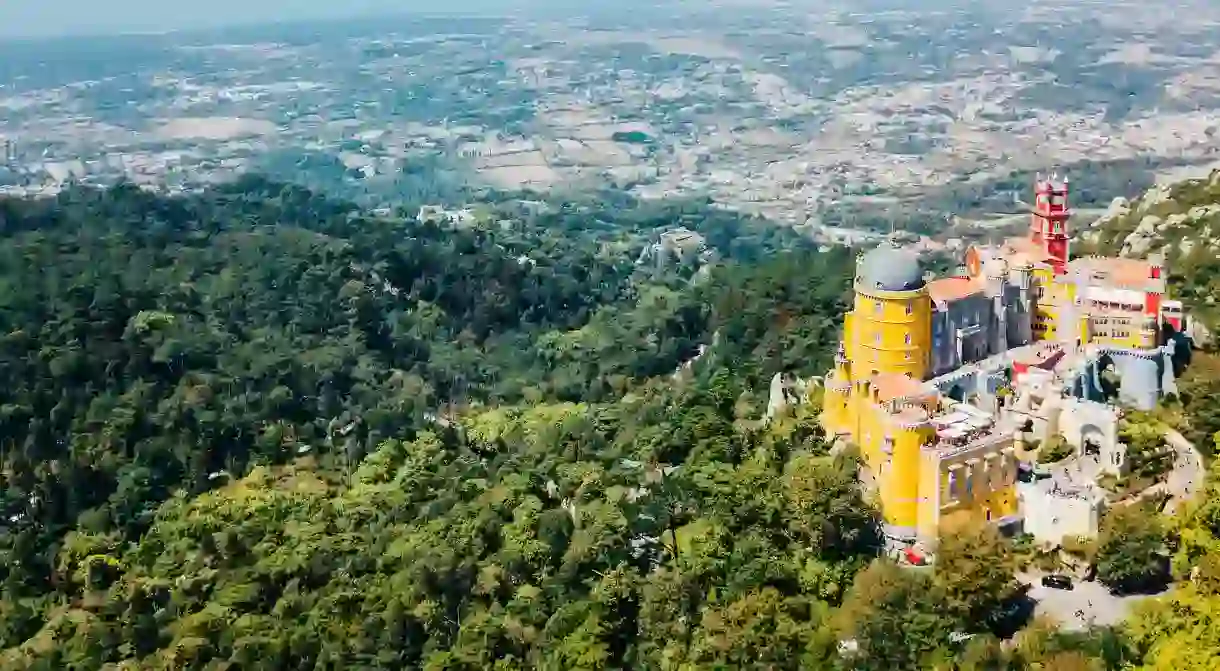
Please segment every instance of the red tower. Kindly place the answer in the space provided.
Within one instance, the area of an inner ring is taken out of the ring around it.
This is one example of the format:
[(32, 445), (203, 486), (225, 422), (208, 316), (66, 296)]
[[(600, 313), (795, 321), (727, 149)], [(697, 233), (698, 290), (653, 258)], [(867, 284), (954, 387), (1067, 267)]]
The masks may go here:
[(1068, 223), (1071, 213), (1068, 203), (1068, 180), (1065, 178), (1061, 181), (1053, 174), (1050, 179), (1044, 180), (1040, 178), (1035, 182), (1035, 198), (1029, 235), (1031, 240), (1045, 251), (1056, 274), (1064, 274), (1069, 256), (1069, 234)]

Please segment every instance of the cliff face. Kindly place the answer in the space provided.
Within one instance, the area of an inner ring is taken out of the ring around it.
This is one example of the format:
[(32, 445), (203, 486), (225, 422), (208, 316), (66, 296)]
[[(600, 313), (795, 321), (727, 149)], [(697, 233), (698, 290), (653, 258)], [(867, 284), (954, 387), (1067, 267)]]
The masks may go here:
[(1106, 213), (1081, 235), (1082, 252), (1137, 257), (1161, 254), (1169, 269), (1170, 297), (1182, 300), (1192, 315), (1192, 336), (1202, 345), (1220, 325), (1220, 188), (1220, 169), (1206, 177), (1153, 187), (1134, 200), (1116, 198)]

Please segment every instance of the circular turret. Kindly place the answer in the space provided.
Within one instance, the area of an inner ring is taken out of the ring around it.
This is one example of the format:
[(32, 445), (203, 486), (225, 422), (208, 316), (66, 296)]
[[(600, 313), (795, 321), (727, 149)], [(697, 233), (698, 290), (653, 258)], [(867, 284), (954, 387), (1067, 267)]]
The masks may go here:
[(884, 244), (863, 255), (859, 263), (857, 275), (857, 282), (862, 289), (898, 292), (921, 290), (925, 285), (924, 271), (917, 255), (887, 244)]
[(1002, 279), (1007, 276), (1008, 266), (1004, 259), (995, 257), (986, 260), (983, 266), (983, 271), (986, 277), (990, 279)]

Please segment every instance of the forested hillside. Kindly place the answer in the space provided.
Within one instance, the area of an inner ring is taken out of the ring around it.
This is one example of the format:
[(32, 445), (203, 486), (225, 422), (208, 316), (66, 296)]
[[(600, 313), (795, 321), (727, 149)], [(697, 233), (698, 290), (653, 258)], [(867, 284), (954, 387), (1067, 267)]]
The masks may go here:
[[(0, 201), (0, 323), (4, 333), (0, 348), (0, 445), (4, 474), (0, 569), (7, 594), (39, 598), (57, 589), (62, 576), (55, 555), (64, 534), (76, 529), (133, 540), (151, 526), (159, 503), (179, 491), (193, 495), (243, 475), (252, 464), (282, 464), (307, 454), (331, 472), (346, 473), (386, 438), (409, 438), (450, 404), (554, 400), (583, 401), (616, 397), (647, 377), (671, 373), (719, 329), (734, 336), (708, 357), (760, 376), (791, 365), (791, 352), (826, 352), (845, 284), (847, 258), (798, 253), (784, 260), (785, 282), (767, 282), (769, 271), (727, 264), (697, 286), (679, 276), (640, 276), (632, 262), (651, 231), (643, 221), (584, 226), (564, 209), (532, 220), (491, 216), (494, 226), (461, 230), (399, 219), (375, 218), (298, 188), (251, 179), (194, 197), (166, 199), (129, 187), (71, 190), (53, 201)], [(739, 228), (721, 236), (728, 256), (777, 252)], [(768, 312), (790, 314), (801, 329), (752, 331)], [(826, 364), (824, 353), (802, 364), (811, 370)]]
[[(252, 179), (188, 197), (162, 198), (128, 187), (71, 190), (54, 201), (0, 201), (0, 348), (1, 386), (0, 669), (863, 669), (1118, 669), (1148, 661), (1157, 670), (1178, 659), (1206, 664), (1216, 647), (1181, 610), (1151, 610), (1134, 629), (1060, 632), (1039, 622), (1027, 626), (1013, 545), (986, 529), (948, 535), (933, 572), (911, 572), (881, 558), (877, 512), (859, 486), (851, 451), (833, 454), (816, 424), (817, 397), (765, 422), (766, 383), (774, 372), (821, 373), (832, 355), (852, 262), (849, 252), (819, 253), (795, 238), (695, 204), (563, 203), (531, 216), (509, 198), (482, 203), (472, 224), (457, 227), (372, 216), (297, 188)], [(726, 260), (702, 271), (682, 265), (657, 272), (632, 263), (659, 230), (680, 223), (701, 230)], [(1216, 551), (1206, 505), (1181, 523), (1183, 587), (1191, 560)], [(1208, 593), (1181, 591), (1174, 599), (1209, 609)], [(710, 343), (689, 373), (672, 373)]]

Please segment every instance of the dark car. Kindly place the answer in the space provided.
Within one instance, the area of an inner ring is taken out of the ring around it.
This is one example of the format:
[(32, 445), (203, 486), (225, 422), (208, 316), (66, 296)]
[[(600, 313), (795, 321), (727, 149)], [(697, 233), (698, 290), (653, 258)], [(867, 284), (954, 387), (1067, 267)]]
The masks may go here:
[(1074, 589), (1072, 581), (1068, 576), (1059, 574), (1044, 575), (1041, 580), (1041, 584), (1046, 587), (1055, 589), (1068, 590)]

